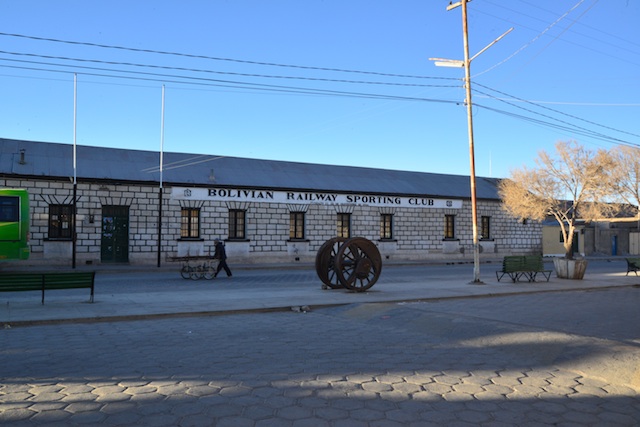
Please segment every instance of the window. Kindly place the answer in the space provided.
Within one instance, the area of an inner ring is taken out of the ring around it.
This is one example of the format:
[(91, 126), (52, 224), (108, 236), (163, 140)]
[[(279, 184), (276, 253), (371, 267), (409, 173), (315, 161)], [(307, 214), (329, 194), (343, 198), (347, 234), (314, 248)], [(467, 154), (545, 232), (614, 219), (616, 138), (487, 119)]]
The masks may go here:
[(242, 210), (231, 209), (229, 212), (229, 239), (246, 239), (245, 235), (246, 211)]
[(72, 239), (72, 229), (71, 225), (73, 210), (73, 205), (49, 205), (49, 227), (48, 234), (50, 239)]
[(304, 231), (305, 213), (303, 212), (290, 212), (290, 239), (304, 239), (305, 235)]
[(380, 227), (381, 225), (380, 236), (381, 239), (393, 239), (393, 214), (381, 214), (381, 220)]
[(181, 213), (181, 238), (191, 239), (200, 238), (200, 208), (182, 208)]
[(337, 213), (337, 237), (350, 238), (350, 222), (351, 214), (347, 213)]
[(491, 217), (487, 216), (482, 216), (481, 219), (481, 234), (480, 238), (483, 239), (491, 239)]
[(19, 222), (19, 204), (20, 200), (19, 197), (9, 196), (0, 196), (0, 222)]
[(444, 238), (447, 239), (455, 239), (455, 215), (445, 215), (445, 221)]

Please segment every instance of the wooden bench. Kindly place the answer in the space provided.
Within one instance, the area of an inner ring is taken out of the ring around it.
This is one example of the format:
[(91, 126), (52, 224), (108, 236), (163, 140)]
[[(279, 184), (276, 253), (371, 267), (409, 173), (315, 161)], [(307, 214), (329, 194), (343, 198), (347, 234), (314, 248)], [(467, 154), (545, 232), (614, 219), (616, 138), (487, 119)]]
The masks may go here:
[(503, 265), (501, 270), (496, 271), (497, 280), (500, 281), (506, 274), (514, 282), (519, 281), (522, 277), (526, 277), (529, 282), (534, 282), (536, 279), (538, 274), (542, 274), (548, 282), (552, 272), (552, 270), (545, 270), (542, 256), (536, 255), (527, 255), (525, 256), (505, 256), (503, 260)]
[(640, 258), (626, 258), (627, 264), (627, 271), (626, 276), (629, 272), (633, 272), (637, 275), (638, 275), (638, 271), (640, 271)]
[(0, 275), (0, 292), (40, 291), (42, 295), (42, 304), (44, 304), (46, 290), (85, 288), (90, 288), (90, 298), (89, 302), (93, 303), (94, 299), (94, 290), (95, 272), (47, 272), (45, 273), (8, 273)]

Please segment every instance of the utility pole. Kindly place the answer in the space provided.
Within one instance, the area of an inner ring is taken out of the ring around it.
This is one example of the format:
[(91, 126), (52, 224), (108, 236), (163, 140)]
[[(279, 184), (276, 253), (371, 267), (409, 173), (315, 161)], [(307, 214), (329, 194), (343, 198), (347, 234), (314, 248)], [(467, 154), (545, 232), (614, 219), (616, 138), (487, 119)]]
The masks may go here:
[(461, 0), (462, 10), (462, 16), (464, 55), (465, 81), (467, 116), (469, 145), (470, 167), (470, 187), (471, 193), (472, 215), (473, 248), (474, 258), (474, 268), (473, 283), (480, 283), (479, 246), (478, 234), (477, 213), (476, 185), (475, 174), (475, 164), (472, 109), (470, 66), (468, 36), (467, 9), (467, 0)]
[(462, 21), (463, 37), (464, 57), (464, 61), (435, 58), (429, 58), (435, 61), (435, 66), (464, 67), (465, 71), (464, 85), (466, 94), (465, 101), (467, 109), (468, 136), (469, 142), (470, 170), (470, 184), (472, 211), (473, 254), (474, 256), (474, 271), (472, 284), (482, 284), (480, 277), (479, 244), (478, 233), (477, 208), (475, 165), (472, 106), (470, 65), (472, 60), (513, 30), (512, 28), (488, 45), (474, 56), (470, 58), (469, 53), (468, 33), (467, 6), (468, 0), (462, 0), (455, 3), (450, 3), (447, 7), (447, 12), (461, 5), (462, 11)]

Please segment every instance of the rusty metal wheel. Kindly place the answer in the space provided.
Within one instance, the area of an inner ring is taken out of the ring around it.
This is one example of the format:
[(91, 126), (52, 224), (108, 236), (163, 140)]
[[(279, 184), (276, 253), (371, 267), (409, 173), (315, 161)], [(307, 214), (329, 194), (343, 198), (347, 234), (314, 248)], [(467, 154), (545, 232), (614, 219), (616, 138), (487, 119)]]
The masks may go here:
[(348, 240), (341, 245), (336, 255), (334, 264), (338, 279), (343, 286), (350, 290), (360, 292), (365, 291), (373, 286), (379, 278), (382, 267), (382, 261), (380, 253), (375, 244), (365, 238), (357, 237)]
[(344, 288), (344, 286), (339, 279), (335, 269), (335, 258), (341, 246), (347, 239), (345, 238), (336, 237), (325, 242), (318, 251), (316, 256), (315, 265), (318, 276), (324, 285), (332, 289), (337, 289)]

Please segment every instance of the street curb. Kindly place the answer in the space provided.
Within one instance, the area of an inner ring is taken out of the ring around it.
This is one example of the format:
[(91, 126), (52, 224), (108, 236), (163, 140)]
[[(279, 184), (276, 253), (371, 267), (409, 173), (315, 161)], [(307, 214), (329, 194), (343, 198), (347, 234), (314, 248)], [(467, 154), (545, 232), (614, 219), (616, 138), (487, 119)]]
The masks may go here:
[[(179, 318), (202, 317), (214, 317), (231, 315), (285, 312), (292, 311), (293, 307), (289, 305), (283, 306), (225, 310), (187, 312), (138, 314), (97, 317), (84, 317), (61, 319), (29, 320), (10, 322), (4, 322), (1, 326), (5, 329), (24, 327), (75, 324), (105, 323), (114, 322), (140, 321)], [(308, 304), (309, 310), (350, 305), (377, 304), (422, 303), (469, 299), (476, 299), (550, 293), (596, 291), (612, 289), (631, 288), (640, 288), (640, 284), (632, 284), (630, 285), (614, 285), (608, 286), (562, 289), (543, 289), (531, 291), (517, 291), (505, 293), (492, 293), (477, 295), (466, 295), (446, 296), (429, 298), (403, 299), (354, 303), (349, 302), (345, 303), (320, 304), (316, 305)], [(482, 285), (472, 284), (478, 286)]]

